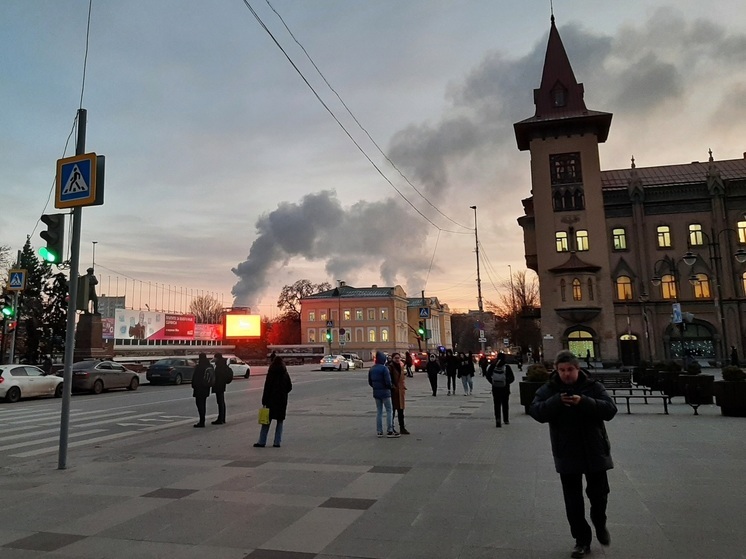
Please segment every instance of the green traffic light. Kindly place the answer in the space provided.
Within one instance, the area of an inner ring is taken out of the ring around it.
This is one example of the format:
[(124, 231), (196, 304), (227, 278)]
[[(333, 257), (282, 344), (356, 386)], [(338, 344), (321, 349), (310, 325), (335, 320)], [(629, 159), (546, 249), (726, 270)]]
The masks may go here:
[(42, 259), (46, 262), (55, 263), (60, 261), (59, 257), (54, 252), (50, 250), (46, 247), (42, 247), (39, 249), (39, 253)]
[(13, 316), (14, 312), (13, 308), (9, 306), (4, 306), (1, 311), (4, 316), (9, 318)]

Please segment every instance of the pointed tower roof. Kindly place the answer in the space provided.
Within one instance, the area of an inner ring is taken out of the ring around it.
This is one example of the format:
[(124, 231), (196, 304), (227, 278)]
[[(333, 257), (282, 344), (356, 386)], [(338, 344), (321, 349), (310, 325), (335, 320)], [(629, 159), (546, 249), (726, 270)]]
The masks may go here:
[(608, 136), (612, 115), (608, 113), (588, 110), (585, 105), (583, 84), (577, 81), (552, 15), (548, 41), (540, 87), (534, 90), (535, 115), (514, 125), (519, 150), (528, 150), (531, 138), (564, 135), (575, 133), (590, 132), (597, 134), (599, 143), (605, 142)]

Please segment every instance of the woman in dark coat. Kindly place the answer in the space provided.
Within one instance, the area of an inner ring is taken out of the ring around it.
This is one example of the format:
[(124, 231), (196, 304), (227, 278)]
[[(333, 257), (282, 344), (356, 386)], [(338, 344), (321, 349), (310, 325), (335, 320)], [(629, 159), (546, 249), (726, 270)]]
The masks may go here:
[(211, 367), (210, 363), (205, 353), (199, 353), (198, 362), (193, 372), (191, 383), (193, 390), (193, 395), (199, 415), (199, 419), (198, 423), (194, 424), (194, 428), (203, 428), (205, 425), (206, 401), (210, 393), (210, 385), (205, 382), (205, 371)]
[(226, 416), (225, 396), (226, 386), (228, 382), (229, 376), (232, 376), (232, 372), (225, 359), (221, 353), (216, 353), (214, 357), (215, 380), (211, 391), (216, 395), (216, 399), (218, 407), (218, 414), (217, 419), (211, 424), (219, 425), (224, 424)]
[(433, 354), (429, 354), (428, 361), (426, 368), (427, 373), (428, 377), (432, 390), (432, 395), (435, 396), (437, 395), (437, 391), (438, 375), (440, 371), (440, 365), (437, 360), (436, 356)]
[(410, 434), (405, 425), (404, 419), (405, 397), (406, 386), (405, 383), (405, 373), (402, 367), (401, 356), (397, 351), (391, 355), (391, 361), (388, 366), (392, 383), (391, 390), (391, 397), (394, 414), (397, 415), (400, 429), (399, 433), (405, 435)]
[(452, 350), (448, 349), (446, 352), (446, 370), (448, 394), (449, 395), (456, 393), (456, 380), (459, 362), (458, 357), (454, 355)]
[(262, 398), (262, 406), (269, 408), (270, 424), (261, 426), (259, 440), (252, 446), (257, 447), (265, 447), (272, 419), (276, 421), (273, 447), (280, 447), (283, 429), (283, 423), (285, 419), (288, 401), (288, 394), (292, 389), (292, 383), (285, 365), (281, 357), (276, 356), (269, 367), (265, 381)]

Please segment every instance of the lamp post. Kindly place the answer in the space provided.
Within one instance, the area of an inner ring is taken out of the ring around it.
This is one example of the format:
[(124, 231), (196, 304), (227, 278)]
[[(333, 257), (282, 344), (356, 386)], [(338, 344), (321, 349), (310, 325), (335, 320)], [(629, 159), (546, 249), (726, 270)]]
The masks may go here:
[[(721, 258), (719, 239), (721, 234), (729, 232), (737, 233), (734, 229), (726, 228), (715, 233), (712, 229), (709, 236), (703, 231), (698, 231), (705, 239), (708, 250), (708, 255), (714, 275), (714, 300), (717, 320), (721, 329), (721, 343), (720, 352), (721, 362), (725, 362), (728, 345), (727, 333), (724, 313), (722, 307)], [(690, 250), (681, 258), (688, 266), (693, 267), (697, 262), (699, 255)], [(739, 248), (732, 256), (740, 263), (746, 262), (746, 250)], [(690, 248), (703, 245), (702, 239), (697, 239), (698, 235), (692, 236), (690, 233)], [(700, 281), (694, 272), (690, 277), (690, 281), (694, 286)], [(691, 243), (693, 239), (700, 242)]]
[(477, 266), (477, 282), (478, 294), (479, 330), (480, 334), (479, 339), (482, 354), (485, 350), (484, 324), (483, 309), (483, 304), (481, 288), (480, 266), (479, 257), (478, 228), (477, 230), (477, 206), (475, 205), (469, 207), (474, 210), (475, 236), (475, 247)]
[(97, 241), (92, 241), (92, 267), (94, 270), (95, 272), (95, 253)]
[(666, 287), (669, 297), (665, 297), (664, 291), (664, 298), (668, 299), (673, 298), (674, 302), (672, 308), (672, 323), (677, 325), (681, 338), (681, 342), (682, 358), (685, 353), (683, 334), (684, 326), (683, 312), (682, 314), (680, 306), (678, 301), (679, 281), (678, 262), (670, 257), (666, 257), (655, 262), (653, 266), (654, 275), (650, 280), (653, 286), (659, 286), (664, 282), (660, 272), (662, 266), (666, 266), (670, 274), (673, 278), (673, 282), (666, 282)]

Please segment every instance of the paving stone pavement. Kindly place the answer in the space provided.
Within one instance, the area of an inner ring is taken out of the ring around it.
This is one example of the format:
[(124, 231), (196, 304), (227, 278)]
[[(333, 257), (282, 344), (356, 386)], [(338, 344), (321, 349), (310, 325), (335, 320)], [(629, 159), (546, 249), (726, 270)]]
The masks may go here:
[[(560, 484), (552, 462), (547, 428), (525, 415), (513, 389), (510, 425), (495, 429), (490, 395), (485, 380), (477, 377), (475, 394), (431, 397), (424, 373), (408, 380), (406, 419), (411, 435), (393, 439), (375, 437), (375, 408), (367, 387), (290, 405), (281, 448), (252, 448), (258, 434), (255, 409), (233, 416), (226, 426), (197, 430), (180, 427), (76, 450), (73, 464), (65, 471), (56, 470), (53, 457), (37, 458), (3, 469), (0, 481), (3, 512), (0, 524), (0, 556), (4, 559), (116, 559), (165, 558), (270, 559), (567, 558), (573, 544), (564, 514)], [(642, 559), (746, 558), (746, 483), (745, 419), (722, 417), (716, 406), (702, 406), (697, 417), (678, 397), (664, 416), (661, 403), (633, 404), (631, 416), (621, 411), (608, 426), (616, 468), (609, 473), (611, 492), (608, 513), (612, 544), (608, 549), (593, 543), (591, 557)]]

